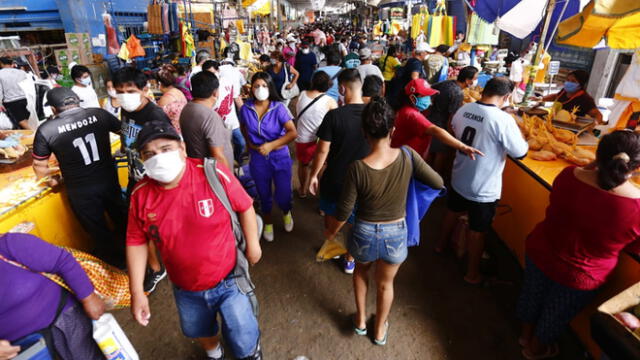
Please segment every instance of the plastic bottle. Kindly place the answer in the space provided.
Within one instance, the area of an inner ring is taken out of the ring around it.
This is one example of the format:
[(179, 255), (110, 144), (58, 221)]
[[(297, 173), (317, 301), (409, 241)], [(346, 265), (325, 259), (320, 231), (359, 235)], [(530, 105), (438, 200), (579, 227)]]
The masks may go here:
[(94, 339), (105, 356), (107, 360), (139, 360), (139, 356), (112, 314), (108, 313), (104, 313), (99, 320), (93, 322), (93, 337)]

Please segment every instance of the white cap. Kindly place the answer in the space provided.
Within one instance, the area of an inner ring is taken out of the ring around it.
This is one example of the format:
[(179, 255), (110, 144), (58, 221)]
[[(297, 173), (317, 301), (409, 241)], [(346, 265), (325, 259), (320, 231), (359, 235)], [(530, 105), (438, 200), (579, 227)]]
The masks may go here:
[(418, 43), (415, 49), (416, 52), (433, 52), (434, 50), (425, 42), (421, 42), (419, 43)]
[(68, 64), (68, 69), (70, 70), (76, 65), (78, 65), (78, 63), (73, 61)]

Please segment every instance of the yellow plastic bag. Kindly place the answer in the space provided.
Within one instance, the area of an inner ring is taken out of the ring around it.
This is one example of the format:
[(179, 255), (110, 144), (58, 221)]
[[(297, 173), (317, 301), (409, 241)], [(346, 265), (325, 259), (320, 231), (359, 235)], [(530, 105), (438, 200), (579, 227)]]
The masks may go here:
[(127, 49), (127, 44), (125, 41), (121, 46), (120, 50), (117, 56), (123, 60), (127, 61), (128, 60), (130, 59), (128, 47)]
[(337, 256), (343, 255), (347, 253), (347, 250), (345, 246), (343, 237), (340, 232), (334, 239), (326, 239), (321, 248), (316, 255), (316, 261), (320, 262), (332, 259)]

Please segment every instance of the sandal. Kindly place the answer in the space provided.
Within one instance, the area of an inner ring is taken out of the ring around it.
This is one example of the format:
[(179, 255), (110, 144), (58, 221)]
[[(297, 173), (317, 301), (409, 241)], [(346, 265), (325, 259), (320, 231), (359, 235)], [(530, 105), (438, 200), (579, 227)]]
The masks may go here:
[(559, 347), (555, 344), (547, 347), (547, 349), (544, 353), (538, 354), (534, 354), (530, 353), (527, 349), (523, 349), (522, 352), (523, 357), (524, 357), (529, 360), (539, 360), (553, 358), (559, 355)]
[(383, 346), (386, 345), (388, 337), (389, 329), (389, 324), (387, 320), (385, 323), (385, 333), (383, 337), (383, 339), (379, 340), (374, 338), (373, 341), (375, 345)]
[(367, 330), (366, 325), (364, 328), (360, 328), (356, 326), (354, 321), (353, 327), (354, 333), (357, 335), (362, 336), (366, 336), (367, 334)]

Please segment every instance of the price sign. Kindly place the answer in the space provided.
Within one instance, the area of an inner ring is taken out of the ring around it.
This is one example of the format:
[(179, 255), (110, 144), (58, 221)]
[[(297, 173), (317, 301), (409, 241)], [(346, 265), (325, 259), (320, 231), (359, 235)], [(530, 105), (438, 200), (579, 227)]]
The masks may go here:
[(556, 75), (559, 73), (560, 65), (560, 61), (551, 61), (550, 63), (549, 61), (548, 71), (548, 75)]

